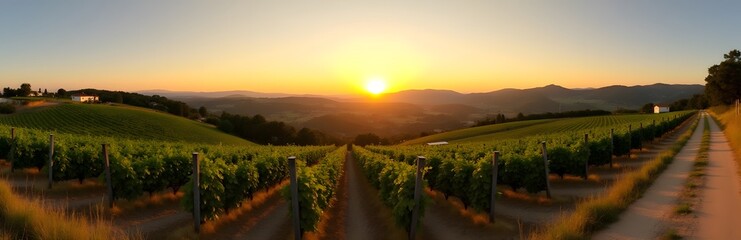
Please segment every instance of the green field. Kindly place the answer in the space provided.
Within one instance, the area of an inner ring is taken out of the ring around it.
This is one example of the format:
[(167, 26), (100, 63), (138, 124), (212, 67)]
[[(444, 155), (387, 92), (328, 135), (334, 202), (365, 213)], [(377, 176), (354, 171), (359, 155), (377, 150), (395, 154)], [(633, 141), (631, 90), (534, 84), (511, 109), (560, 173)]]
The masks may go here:
[(143, 108), (127, 106), (119, 106), (96, 104), (80, 104), (60, 103), (56, 105), (27, 109), (10, 115), (0, 116), (0, 124), (18, 127), (52, 131), (53, 132), (100, 136), (121, 137), (119, 138), (173, 141), (181, 141), (197, 143), (223, 144), (236, 145), (255, 144), (246, 140), (222, 132), (209, 125), (180, 117)]
[(644, 114), (616, 115), (558, 119), (536, 120), (515, 122), (463, 129), (432, 135), (404, 142), (400, 145), (408, 145), (421, 144), (429, 142), (446, 141), (453, 143), (482, 142), (495, 140), (510, 139), (566, 132), (576, 132), (580, 130), (608, 127), (613, 127), (618, 131), (626, 131), (629, 124), (634, 124), (633, 128), (638, 128), (640, 123), (649, 124), (654, 120), (660, 121), (664, 118), (670, 118), (687, 112), (677, 112), (657, 114)]
[(545, 119), (543, 120), (534, 120), (514, 122), (499, 124), (468, 128), (437, 134), (427, 136), (407, 141), (406, 141), (400, 145), (407, 145), (422, 144), (430, 142), (447, 141), (461, 140), (479, 136), (513, 130), (556, 121), (556, 119)]

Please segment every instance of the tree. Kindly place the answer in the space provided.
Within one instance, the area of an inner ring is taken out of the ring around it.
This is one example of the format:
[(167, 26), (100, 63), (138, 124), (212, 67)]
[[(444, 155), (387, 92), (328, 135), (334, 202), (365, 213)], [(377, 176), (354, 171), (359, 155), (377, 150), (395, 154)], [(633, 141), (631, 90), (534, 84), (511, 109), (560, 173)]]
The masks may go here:
[(123, 95), (119, 92), (114, 95), (114, 99), (116, 103), (122, 104), (123, 102)]
[(47, 89), (44, 89), (43, 95), (46, 96), (48, 95), (48, 93)]
[(735, 49), (724, 55), (724, 60), (719, 64), (711, 66), (708, 70), (708, 75), (705, 79), (706, 82), (705, 93), (711, 105), (730, 104), (741, 97), (741, 51)]
[(703, 94), (697, 94), (692, 96), (692, 97), (689, 101), (688, 107), (692, 108), (693, 109), (705, 109), (709, 107), (707, 96)]
[(652, 113), (654, 112), (654, 108), (655, 104), (653, 103), (647, 103), (641, 107), (641, 113)]
[(306, 128), (302, 128), (297, 132), (295, 141), (296, 145), (304, 146), (309, 145), (314, 145), (318, 144), (317, 137), (310, 129)]
[(199, 113), (201, 117), (207, 117), (208, 113), (208, 112), (205, 106), (201, 106), (198, 110)]
[(383, 140), (378, 136), (372, 133), (366, 133), (368, 134), (363, 134), (357, 135), (353, 143), (357, 145), (363, 146), (370, 145), (378, 145), (383, 144)]
[(505, 118), (504, 114), (500, 114), (502, 113), (498, 114), (497, 113), (496, 119), (496, 123), (504, 123), (506, 120), (506, 116)]
[(7, 98), (18, 96), (18, 91), (16, 89), (12, 89), (12, 88), (7, 87), (3, 89), (3, 96)]
[(521, 120), (525, 118), (524, 114), (521, 112), (517, 114), (516, 119)]
[(32, 91), (31, 86), (29, 83), (22, 83), (19, 90), (19, 96), (26, 97), (30, 95)]
[(67, 91), (65, 89), (61, 88), (59, 89), (58, 89), (57, 93), (57, 97), (60, 98), (66, 97), (67, 93)]
[(230, 121), (222, 119), (219, 123), (218, 128), (220, 130), (226, 133), (232, 133), (233, 129), (234, 131), (234, 126)]
[(670, 111), (677, 111), (686, 110), (691, 108), (691, 106), (689, 106), (689, 100), (687, 99), (681, 99), (676, 101), (670, 105)]

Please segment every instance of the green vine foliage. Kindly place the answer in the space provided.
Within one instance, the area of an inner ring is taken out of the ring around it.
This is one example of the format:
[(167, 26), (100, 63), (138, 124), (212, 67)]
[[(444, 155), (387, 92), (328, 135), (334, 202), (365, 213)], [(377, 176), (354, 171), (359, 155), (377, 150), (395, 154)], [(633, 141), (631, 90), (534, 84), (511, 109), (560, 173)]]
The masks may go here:
[[(331, 200), (334, 196), (341, 176), (345, 158), (345, 148), (340, 148), (328, 154), (313, 166), (307, 166), (306, 161), (297, 160), (297, 166), (298, 173), (297, 178), (300, 226), (302, 231), (315, 231), (322, 215), (323, 211), (329, 207)], [(282, 189), (284, 198), (290, 203), (294, 197), (290, 193), (291, 186), (289, 185)], [(294, 214), (293, 209), (289, 203), (289, 213)]]
[[(379, 189), (380, 197), (383, 203), (391, 209), (395, 220), (398, 225), (408, 230), (411, 225), (412, 218), (412, 214), (415, 204), (414, 199), (414, 195), (416, 180), (416, 167), (408, 164), (406, 160), (408, 157), (403, 158), (405, 161), (398, 161), (381, 154), (376, 154), (358, 146), (353, 146), (353, 157), (361, 167), (365, 175), (374, 187)], [(426, 195), (422, 194), (423, 199), (420, 202), (419, 206), (420, 220), (424, 213), (425, 206), (429, 201), (424, 199)], [(427, 186), (427, 182), (423, 180), (423, 186)]]
[[(499, 151), (501, 155), (498, 164), (497, 182), (516, 190), (524, 189), (531, 193), (537, 193), (546, 189), (545, 167), (540, 143), (545, 139), (548, 150), (548, 167), (550, 172), (563, 177), (567, 175), (586, 177), (586, 163), (592, 166), (608, 164), (613, 154), (619, 156), (629, 154), (632, 145), (639, 146), (631, 141), (634, 137), (638, 141), (649, 141), (670, 131), (690, 117), (694, 112), (675, 113), (676, 118), (650, 115), (641, 115), (634, 117), (643, 121), (631, 122), (634, 126), (643, 123), (643, 130), (633, 129), (633, 138), (625, 122), (606, 121), (602, 123), (589, 123), (595, 127), (586, 127), (576, 132), (563, 132), (519, 138), (438, 146), (368, 146), (367, 149), (387, 160), (367, 161), (368, 157), (354, 152), (357, 159), (367, 159), (363, 163), (363, 168), (371, 183), (380, 190), (381, 197), (387, 204), (397, 201), (391, 195), (392, 190), (384, 190), (382, 186), (387, 186), (400, 177), (400, 167), (395, 165), (401, 163), (411, 166), (416, 156), (426, 156), (429, 161), (425, 177), (430, 187), (442, 193), (445, 197), (454, 196), (460, 199), (466, 207), (470, 206), (481, 211), (490, 210), (491, 186), (492, 151)], [(611, 139), (609, 133), (611, 128), (616, 130), (614, 136), (614, 147), (611, 147)], [(585, 143), (584, 132), (589, 133), (589, 139)], [(394, 165), (387, 167), (389, 161), (393, 161)], [(652, 123), (657, 118), (656, 125)]]

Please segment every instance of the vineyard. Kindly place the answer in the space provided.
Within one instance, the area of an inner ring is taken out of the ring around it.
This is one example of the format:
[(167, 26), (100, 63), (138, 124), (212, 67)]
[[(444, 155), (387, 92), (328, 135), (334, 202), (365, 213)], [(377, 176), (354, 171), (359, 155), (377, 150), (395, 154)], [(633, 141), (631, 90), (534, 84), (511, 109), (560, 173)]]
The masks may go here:
[[(335, 147), (319, 147), (235, 146), (209, 145), (190, 143), (135, 140), (124, 140), (108, 137), (98, 137), (69, 134), (55, 134), (54, 139), (52, 177), (54, 181), (76, 180), (81, 183), (86, 179), (99, 179), (104, 182), (104, 156), (109, 159), (113, 200), (120, 199), (135, 199), (145, 195), (167, 190), (177, 193), (183, 186), (186, 193), (182, 203), (188, 211), (193, 211), (192, 186), (191, 179), (193, 166), (191, 152), (198, 152), (203, 156), (200, 163), (201, 173), (201, 205), (202, 221), (214, 219), (234, 208), (238, 207), (243, 200), (251, 198), (255, 192), (273, 187), (288, 177), (288, 166), (285, 160), (288, 155), (296, 156), (304, 165), (314, 165)], [(17, 128), (12, 129), (7, 126), (0, 126), (0, 132), (8, 133), (0, 137), (0, 154), (6, 155), (12, 164), (12, 169), (36, 168), (44, 172), (49, 172), (50, 137), (48, 133), (40, 130)], [(107, 145), (107, 157), (102, 154), (102, 143)]]
[[(613, 155), (618, 156), (629, 154), (630, 149), (640, 149), (642, 142), (649, 141), (670, 131), (695, 113), (682, 112), (667, 116), (655, 123), (656, 117), (641, 118), (634, 116), (617, 119), (613, 117), (597, 117), (603, 121), (591, 124), (583, 124), (587, 120), (577, 119), (558, 124), (554, 134), (543, 134), (515, 139), (493, 140), (481, 143), (466, 143), (443, 146), (411, 146), (397, 147), (373, 146), (368, 148), (371, 152), (360, 149), (356, 151), (360, 163), (366, 170), (369, 178), (380, 191), (382, 199), (386, 199), (383, 194), (385, 189), (394, 189), (399, 193), (408, 192), (408, 178), (403, 178), (412, 171), (412, 166), (420, 155), (429, 159), (428, 170), (425, 175), (426, 183), (431, 189), (438, 191), (447, 196), (456, 196), (466, 208), (471, 207), (479, 211), (489, 211), (491, 207), (492, 168), (496, 167), (496, 183), (507, 185), (514, 191), (523, 188), (532, 193), (549, 191), (547, 170), (563, 178), (565, 174), (586, 178), (589, 166), (598, 166), (610, 164)], [(402, 226), (408, 226), (407, 216), (408, 208), (398, 212), (394, 205), (389, 207), (394, 207), (395, 215)], [(411, 200), (408, 194), (391, 197), (389, 203), (404, 204)], [(492, 165), (492, 154), (495, 150), (502, 154), (495, 166)], [(544, 124), (522, 129), (531, 132), (538, 132), (530, 129), (543, 130)], [(617, 127), (627, 122), (640, 127), (625, 126), (621, 129)], [(365, 159), (374, 159), (373, 164), (367, 164)], [(396, 172), (399, 176), (388, 173), (390, 171)], [(547, 157), (542, 153), (545, 146)], [(575, 127), (580, 123), (584, 125), (580, 128)], [(592, 133), (585, 136), (578, 133)], [(516, 129), (510, 132), (523, 132)], [(545, 165), (543, 158), (548, 158)], [(385, 169), (389, 171), (378, 174)]]
[(11, 126), (63, 133), (98, 136), (115, 136), (119, 138), (170, 141), (178, 141), (214, 144), (248, 145), (253, 143), (237, 137), (223, 133), (210, 126), (187, 119), (148, 109), (128, 106), (120, 106), (89, 104), (67, 104), (61, 103), (56, 105), (31, 109), (8, 116), (0, 116), (0, 124)]
[[(591, 132), (598, 134), (608, 134), (611, 127), (618, 131), (627, 131), (630, 124), (633, 128), (639, 128), (641, 124), (648, 126), (655, 122), (664, 122), (668, 119), (672, 119), (681, 115), (687, 114), (687, 111), (684, 112), (679, 112), (659, 114), (641, 115), (615, 115), (560, 119), (533, 120), (492, 125), (458, 130), (429, 136), (404, 142), (402, 145), (406, 145), (423, 144), (428, 142), (447, 141), (454, 143), (460, 143), (477, 142), (481, 143), (495, 140), (519, 138), (526, 136), (548, 135), (559, 133), (575, 134)], [(607, 131), (599, 131), (606, 129)]]
[[(493, 200), (499, 198), (505, 185), (510, 191), (538, 195), (544, 192), (551, 198), (550, 174), (559, 179), (573, 177), (587, 179), (593, 169), (611, 169), (614, 157), (629, 156), (632, 149), (641, 149), (643, 144), (669, 132), (692, 116), (695, 112), (680, 112), (668, 114), (593, 117), (559, 120), (540, 120), (490, 129), (479, 137), (470, 132), (459, 135), (461, 142), (443, 146), (410, 145), (406, 146), (352, 146), (348, 156), (345, 149), (332, 146), (297, 147), (293, 146), (233, 146), (109, 137), (61, 133), (54, 134), (52, 152), (49, 131), (1, 126), (0, 154), (6, 155), (14, 170), (32, 168), (50, 176), (54, 182), (74, 181), (80, 183), (88, 180), (111, 184), (111, 201), (124, 202), (168, 192), (173, 194), (182, 193), (181, 210), (198, 216), (194, 221), (199, 224), (220, 221), (234, 212), (241, 212), (245, 203), (251, 206), (254, 196), (268, 194), (288, 180), (291, 172), (288, 156), (296, 156), (295, 183), (285, 185), (279, 192), (283, 197), (274, 201), (277, 208), (286, 210), (286, 216), (275, 210), (270, 214), (286, 227), (291, 217), (296, 217), (297, 234), (326, 230), (326, 215), (338, 214), (337, 203), (358, 201), (337, 192), (347, 192), (342, 182), (346, 167), (357, 167), (373, 193), (383, 206), (389, 214), (397, 228), (408, 233), (422, 232), (423, 239), (440, 227), (431, 227), (434, 221), (424, 221), (430, 211), (432, 218), (439, 218), (441, 207), (430, 205), (433, 196), (417, 196), (424, 189), (439, 193), (446, 199), (451, 197), (462, 203), (462, 209), (479, 213), (493, 213)], [(419, 156), (426, 156), (426, 165), (423, 172), (418, 172)], [(110, 180), (106, 177), (106, 162), (109, 162)], [(198, 169), (198, 181), (193, 178), (194, 169)], [(518, 138), (497, 137), (520, 134)], [(525, 220), (530, 224), (542, 224), (534, 220)], [(487, 141), (471, 140), (486, 137)]]

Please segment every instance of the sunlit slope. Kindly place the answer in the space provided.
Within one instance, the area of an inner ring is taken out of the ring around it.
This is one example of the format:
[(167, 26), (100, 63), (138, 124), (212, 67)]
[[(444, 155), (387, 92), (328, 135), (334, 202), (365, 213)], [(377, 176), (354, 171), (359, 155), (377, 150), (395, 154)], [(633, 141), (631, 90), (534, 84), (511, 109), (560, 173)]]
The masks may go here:
[(206, 124), (180, 117), (143, 108), (127, 106), (116, 106), (96, 104), (66, 104), (62, 103), (57, 105), (42, 107), (21, 111), (15, 114), (0, 117), (0, 124), (19, 127), (40, 129), (63, 133), (83, 134), (138, 139), (193, 142), (200, 143), (239, 145), (255, 144), (246, 140), (222, 132)]
[[(660, 121), (665, 118), (672, 118), (685, 112), (672, 112), (674, 113), (617, 115), (570, 118), (516, 122), (463, 129), (439, 134), (432, 135), (405, 142), (401, 145), (419, 144), (438, 141), (447, 141), (453, 143), (476, 142), (481, 142), (502, 139), (510, 139), (565, 132), (573, 132), (576, 134), (580, 131), (587, 129), (591, 129), (605, 127), (613, 127), (617, 130), (622, 130), (627, 129), (628, 125), (632, 124), (634, 128), (638, 128), (641, 122), (645, 124), (650, 124), (653, 120)], [(500, 131), (486, 131), (483, 129), (494, 129), (498, 126), (505, 129)], [(518, 125), (508, 126), (508, 124), (519, 124), (523, 125)]]
[(404, 142), (400, 145), (407, 145), (422, 144), (431, 142), (460, 140), (474, 137), (517, 129), (556, 121), (555, 119), (547, 119), (543, 120), (534, 120), (514, 122), (468, 128), (456, 130), (438, 134), (431, 135), (407, 141)]

